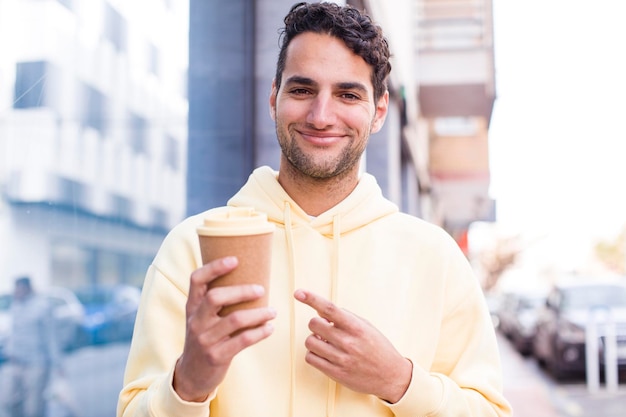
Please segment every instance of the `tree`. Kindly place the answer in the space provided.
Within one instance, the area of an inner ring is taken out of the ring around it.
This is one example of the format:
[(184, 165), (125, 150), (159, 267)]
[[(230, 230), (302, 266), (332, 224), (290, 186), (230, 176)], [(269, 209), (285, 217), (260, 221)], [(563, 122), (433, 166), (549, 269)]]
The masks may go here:
[(514, 265), (522, 251), (521, 237), (518, 235), (515, 236), (496, 238), (492, 246), (483, 250), (479, 255), (478, 259), (481, 267), (484, 273), (484, 280), (482, 284), (484, 292), (489, 292), (495, 288), (504, 272)]
[(618, 236), (611, 240), (604, 240), (597, 243), (594, 247), (594, 253), (597, 259), (606, 267), (611, 271), (620, 274), (626, 274), (626, 227), (623, 227)]

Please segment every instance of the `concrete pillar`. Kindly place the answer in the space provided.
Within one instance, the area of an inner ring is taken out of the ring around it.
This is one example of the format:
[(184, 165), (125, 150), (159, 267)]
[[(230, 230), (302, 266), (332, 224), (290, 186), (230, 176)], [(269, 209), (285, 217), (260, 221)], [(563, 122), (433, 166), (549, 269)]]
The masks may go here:
[(255, 60), (255, 0), (210, 1), (204, 0), (190, 0), (189, 85), (189, 123), (187, 194), (187, 214), (193, 214), (215, 206), (224, 205), (246, 180), (254, 165), (255, 89), (253, 77)]

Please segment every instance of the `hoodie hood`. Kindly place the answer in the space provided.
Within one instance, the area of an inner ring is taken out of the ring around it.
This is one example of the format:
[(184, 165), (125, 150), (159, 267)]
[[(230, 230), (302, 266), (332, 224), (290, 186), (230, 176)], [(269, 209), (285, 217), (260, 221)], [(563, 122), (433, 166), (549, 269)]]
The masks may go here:
[(253, 171), (248, 181), (240, 191), (228, 201), (228, 205), (235, 206), (249, 206), (267, 214), (269, 220), (279, 225), (285, 226), (285, 208), (287, 204), (290, 209), (291, 227), (307, 224), (325, 236), (329, 237), (333, 236), (334, 223), (338, 215), (341, 220), (339, 228), (339, 234), (344, 234), (364, 226), (387, 215), (398, 212), (398, 207), (383, 197), (382, 192), (375, 179), (371, 174), (363, 173), (357, 186), (349, 196), (336, 206), (312, 219), (305, 213), (285, 191), (277, 180), (278, 173), (266, 165)]
[[(398, 207), (384, 198), (374, 177), (364, 172), (355, 189), (341, 202), (327, 211), (313, 218), (303, 211), (285, 191), (277, 180), (279, 173), (266, 166), (255, 169), (250, 176), (248, 181), (236, 195), (228, 201), (228, 206), (251, 207), (258, 211), (266, 213), (269, 221), (284, 229), (287, 251), (287, 261), (289, 272), (289, 290), (292, 295), (295, 290), (295, 278), (298, 267), (295, 255), (294, 229), (306, 225), (334, 242), (331, 258), (332, 269), (330, 279), (331, 285), (329, 297), (330, 301), (337, 302), (337, 293), (341, 255), (341, 236), (367, 225), (381, 218), (398, 212)], [(295, 302), (292, 297), (290, 304), (290, 353), (291, 381), (289, 401), (290, 415), (296, 417), (296, 377)], [(329, 378), (328, 385), (326, 417), (335, 417), (335, 412), (337, 385), (335, 381)]]

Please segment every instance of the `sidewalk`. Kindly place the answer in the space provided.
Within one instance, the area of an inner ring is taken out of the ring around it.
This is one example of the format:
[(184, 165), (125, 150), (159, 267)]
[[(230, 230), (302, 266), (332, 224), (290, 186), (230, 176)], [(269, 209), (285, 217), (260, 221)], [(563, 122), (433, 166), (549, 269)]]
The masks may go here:
[(618, 392), (610, 394), (602, 383), (599, 393), (591, 393), (583, 380), (572, 383), (550, 383), (538, 375), (538, 369), (533, 359), (525, 359), (515, 351), (504, 337), (498, 335), (504, 378), (504, 394), (513, 407), (514, 417), (626, 417), (626, 381), (621, 377)]
[(498, 335), (500, 349), (502, 360), (504, 379), (504, 394), (511, 404), (514, 412), (514, 417), (563, 417), (557, 411), (551, 399), (552, 395), (549, 386), (537, 376), (524, 360), (512, 347), (504, 337)]

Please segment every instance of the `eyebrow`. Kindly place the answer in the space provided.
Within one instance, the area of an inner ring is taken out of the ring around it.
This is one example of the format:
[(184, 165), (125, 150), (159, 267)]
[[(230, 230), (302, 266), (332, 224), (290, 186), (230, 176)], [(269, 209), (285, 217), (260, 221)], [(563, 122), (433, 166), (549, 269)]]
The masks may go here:
[(318, 84), (314, 81), (314, 80), (307, 77), (299, 76), (295, 75), (297, 76), (292, 76), (286, 79), (284, 85), (291, 84), (300, 84), (310, 86), (314, 86)]
[(338, 87), (343, 90), (355, 90), (359, 91), (363, 94), (367, 94), (368, 90), (366, 86), (361, 83), (357, 82), (343, 82), (338, 84)]
[[(297, 84), (309, 86), (316, 86), (319, 84), (311, 78), (296, 75), (290, 77), (285, 80), (285, 85), (292, 84)], [(337, 84), (336, 83), (336, 87), (342, 90), (356, 90), (360, 91), (365, 94), (368, 92), (367, 88), (364, 84), (357, 82), (341, 82)]]

